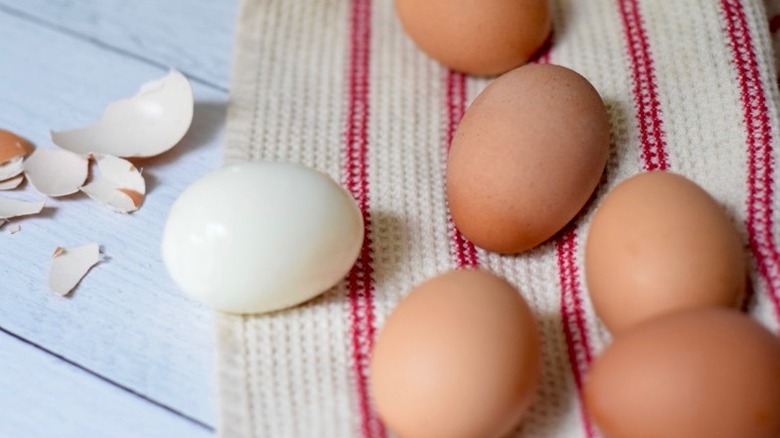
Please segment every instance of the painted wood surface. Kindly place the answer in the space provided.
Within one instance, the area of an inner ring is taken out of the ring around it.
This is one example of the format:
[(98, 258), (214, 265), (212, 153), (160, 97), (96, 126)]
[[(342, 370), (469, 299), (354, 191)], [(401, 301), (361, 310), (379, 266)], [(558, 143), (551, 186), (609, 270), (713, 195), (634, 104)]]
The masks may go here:
[[(236, 1), (128, 1), (0, 0), (0, 126), (25, 136), (39, 147), (51, 147), (48, 130), (83, 126), (96, 120), (110, 101), (134, 95), (141, 83), (164, 76), (170, 66), (181, 70), (192, 79), (196, 102), (193, 126), (183, 141), (170, 153), (136, 163), (143, 167), (149, 190), (143, 208), (130, 216), (115, 213), (79, 195), (48, 201), (43, 215), (15, 221), (22, 231), (13, 235), (0, 228), (0, 437), (75, 436), (212, 436), (215, 417), (212, 316), (209, 310), (181, 295), (166, 273), (160, 257), (159, 242), (169, 205), (192, 181), (220, 164), (220, 145), (225, 114)], [(93, 241), (100, 243), (105, 260), (93, 269), (70, 298), (60, 298), (46, 290), (46, 275), (55, 246), (74, 246)], [(0, 193), (4, 196), (25, 199), (42, 199), (28, 183), (20, 191)]]
[[(1, 336), (0, 341), (0, 387), (14, 396), (0, 396), (0, 409), (3, 413), (3, 419), (0, 423), (0, 437), (26, 437), (49, 436), (63, 438), (75, 438), (109, 436), (140, 437), (210, 437), (212, 433), (196, 424), (184, 421), (173, 415), (161, 414), (156, 406), (138, 398), (130, 397), (121, 389), (107, 384), (75, 366), (64, 366), (60, 359), (45, 353), (10, 336)], [(23, 376), (30, 376), (33, 371), (42, 377), (33, 382)], [(90, 409), (84, 412), (87, 405)]]
[(106, 47), (150, 64), (161, 66), (175, 65), (192, 79), (216, 86), (224, 91), (228, 89), (235, 21), (238, 0), (0, 0), (0, 9), (6, 14), (13, 15), (72, 36), (99, 47)]

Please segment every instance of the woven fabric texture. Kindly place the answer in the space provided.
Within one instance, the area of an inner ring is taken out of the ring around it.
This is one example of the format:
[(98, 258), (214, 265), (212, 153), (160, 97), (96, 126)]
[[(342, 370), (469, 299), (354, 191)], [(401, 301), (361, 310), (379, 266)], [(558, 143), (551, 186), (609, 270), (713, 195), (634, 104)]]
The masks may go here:
[(241, 7), (224, 155), (226, 162), (249, 160), (297, 161), (329, 173), (355, 196), (366, 220), (367, 237), (359, 260), (346, 280), (324, 295), (300, 307), (263, 316), (217, 315), (219, 434), (225, 437), (381, 437), (389, 435), (371, 407), (367, 370), (372, 342), (387, 315), (414, 284), (449, 269), (478, 266), (497, 273), (515, 284), (533, 308), (542, 332), (544, 372), (536, 401), (516, 437), (596, 437), (599, 433), (582, 410), (582, 381), (593, 359), (610, 339), (594, 315), (583, 277), (583, 245), (595, 204), (610, 188), (637, 172), (664, 169), (683, 174), (703, 186), (724, 205), (742, 233), (752, 268), (753, 299), (749, 311), (774, 332), (780, 327), (780, 253), (778, 247), (780, 196), (777, 192), (778, 92), (768, 14), (780, 11), (778, 1), (744, 0), (554, 0), (555, 32), (551, 50), (538, 60), (571, 67), (592, 81), (606, 103), (612, 122), (611, 157), (595, 203), (553, 240), (520, 256), (498, 256), (473, 247), (451, 225), (445, 202), (444, 175), (448, 143), (469, 102), (489, 83), (489, 79), (467, 77), (444, 68), (417, 50), (396, 21), (391, 0), (244, 0)]

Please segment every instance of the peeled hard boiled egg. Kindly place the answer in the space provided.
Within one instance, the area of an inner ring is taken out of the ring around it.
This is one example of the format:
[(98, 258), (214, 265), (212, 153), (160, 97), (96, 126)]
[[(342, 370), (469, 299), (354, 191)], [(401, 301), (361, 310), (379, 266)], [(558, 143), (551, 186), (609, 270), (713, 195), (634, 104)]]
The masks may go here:
[(395, 435), (406, 438), (498, 438), (514, 429), (531, 403), (540, 374), (541, 367), (539, 334), (531, 310), (517, 290), (506, 281), (488, 272), (463, 270), (446, 273), (419, 285), (401, 302), (387, 320), (375, 344), (370, 369), (371, 389), (380, 416)]
[(229, 165), (206, 175), (184, 191), (172, 207), (165, 227), (162, 244), (163, 259), (171, 276), (184, 292), (218, 310), (234, 313), (262, 313), (293, 306), (312, 298), (333, 286), (345, 276), (356, 260), (362, 245), (364, 230), (362, 215), (352, 197), (327, 175), (301, 165), (286, 163), (255, 162)]

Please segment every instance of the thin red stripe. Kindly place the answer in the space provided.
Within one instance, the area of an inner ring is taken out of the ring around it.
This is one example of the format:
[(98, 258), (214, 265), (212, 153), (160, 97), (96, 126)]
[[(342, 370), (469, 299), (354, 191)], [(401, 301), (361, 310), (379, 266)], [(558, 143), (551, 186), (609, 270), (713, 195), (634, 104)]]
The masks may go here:
[(743, 4), (737, 0), (722, 0), (721, 5), (724, 16), (740, 89), (743, 108), (743, 120), (747, 131), (748, 163), (748, 190), (746, 226), (753, 255), (756, 260), (759, 273), (765, 280), (770, 298), (773, 303), (778, 319), (780, 319), (780, 254), (777, 249), (773, 228), (774, 169), (772, 131), (766, 95), (759, 69), (756, 54)]
[(587, 333), (587, 324), (583, 304), (579, 276), (579, 270), (575, 256), (577, 249), (577, 227), (573, 224), (555, 242), (561, 290), (560, 304), (561, 308), (563, 329), (566, 342), (570, 366), (572, 370), (580, 404), (580, 413), (586, 436), (590, 438), (595, 436), (595, 431), (589, 417), (584, 409), (583, 396), (583, 378), (592, 360), (592, 352)]
[[(645, 170), (665, 170), (669, 167), (659, 100), (649, 42), (639, 8), (636, 0), (617, 0), (623, 22), (628, 52), (632, 67), (633, 91), (637, 114), (644, 165)], [(563, 329), (567, 344), (568, 355), (582, 407), (582, 393), (584, 377), (593, 359), (592, 349), (588, 337), (583, 295), (576, 255), (578, 246), (577, 239), (577, 229), (573, 224), (556, 242), (556, 247), (561, 289), (561, 305)], [(581, 414), (586, 436), (590, 438), (596, 435), (595, 429), (583, 408)]]
[(637, 0), (617, 0), (622, 18), (628, 53), (632, 68), (633, 92), (640, 134), (640, 140), (645, 170), (667, 170), (669, 166), (663, 125), (655, 77), (654, 65), (649, 46), (649, 41), (644, 26), (644, 22)]
[[(447, 120), (445, 138), (445, 148), (448, 153), (458, 125), (465, 112), (467, 99), (466, 84), (466, 78), (464, 74), (449, 70), (446, 76), (446, 96)], [(449, 221), (449, 228), (452, 251), (454, 257), (458, 268), (473, 268), (479, 265), (478, 255), (473, 244), (465, 238), (462, 234), (455, 226), (450, 216)]]
[(355, 379), (362, 437), (385, 437), (384, 427), (371, 407), (368, 392), (368, 368), (375, 328), (373, 301), (374, 283), (372, 261), (373, 252), (368, 173), (368, 125), (370, 113), (369, 102), (369, 81), (371, 26), (371, 0), (353, 0), (351, 5), (350, 26), (350, 44), (348, 82), (348, 96), (344, 150), (343, 179), (345, 187), (352, 193), (363, 215), (365, 238), (358, 259), (346, 279), (350, 306), (352, 357), (352, 369)]

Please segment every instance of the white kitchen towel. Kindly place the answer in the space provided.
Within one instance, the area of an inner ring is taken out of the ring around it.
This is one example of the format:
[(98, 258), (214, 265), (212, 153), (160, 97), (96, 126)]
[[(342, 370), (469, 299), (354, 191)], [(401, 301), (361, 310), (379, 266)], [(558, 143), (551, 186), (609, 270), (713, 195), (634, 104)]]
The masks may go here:
[(590, 80), (606, 102), (612, 122), (611, 158), (595, 203), (574, 223), (548, 243), (520, 256), (499, 256), (476, 249), (451, 227), (444, 196), (444, 172), (449, 141), (468, 103), (489, 83), (489, 79), (467, 77), (443, 68), (415, 48), (395, 18), (391, 0), (244, 0), (241, 9), (224, 156), (227, 162), (246, 160), (283, 160), (303, 163), (329, 173), (355, 196), (366, 219), (366, 241), (359, 260), (346, 280), (323, 296), (300, 307), (263, 316), (217, 315), (220, 436), (230, 437), (381, 437), (389, 435), (371, 406), (367, 369), (373, 339), (391, 310), (415, 283), (452, 268), (480, 266), (512, 281), (534, 309), (543, 337), (543, 376), (536, 401), (517, 433), (518, 437), (593, 437), (599, 434), (583, 410), (581, 398), (582, 381), (593, 359), (610, 339), (594, 315), (583, 276), (583, 245), (595, 204), (611, 188), (631, 174), (660, 168), (681, 173), (701, 184), (726, 207), (742, 233), (752, 264), (752, 314), (775, 332), (780, 325), (780, 255), (778, 245), (778, 91), (766, 6), (761, 0), (555, 0), (555, 41), (540, 61), (570, 66)]

